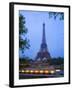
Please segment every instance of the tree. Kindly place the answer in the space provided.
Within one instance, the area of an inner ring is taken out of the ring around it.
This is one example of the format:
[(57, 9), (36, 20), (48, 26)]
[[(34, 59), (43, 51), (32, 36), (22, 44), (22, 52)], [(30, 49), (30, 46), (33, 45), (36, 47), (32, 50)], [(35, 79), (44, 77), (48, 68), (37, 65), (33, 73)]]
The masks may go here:
[(64, 20), (64, 13), (62, 12), (49, 12), (49, 18), (52, 18), (52, 16), (55, 20), (58, 16), (59, 20)]
[(24, 36), (26, 35), (28, 31), (26, 27), (25, 26), (25, 18), (21, 13), (19, 16), (19, 48), (23, 53), (25, 49), (29, 49), (29, 45), (30, 46), (29, 44), (29, 40)]

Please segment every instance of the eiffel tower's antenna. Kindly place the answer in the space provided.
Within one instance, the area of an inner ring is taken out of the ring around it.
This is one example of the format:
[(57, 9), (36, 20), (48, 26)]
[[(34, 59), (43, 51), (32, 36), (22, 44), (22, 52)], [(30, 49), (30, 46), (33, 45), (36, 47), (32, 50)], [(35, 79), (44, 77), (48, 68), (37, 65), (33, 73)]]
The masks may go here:
[(46, 43), (46, 39), (45, 32), (45, 23), (43, 23), (43, 32), (42, 39), (42, 43)]

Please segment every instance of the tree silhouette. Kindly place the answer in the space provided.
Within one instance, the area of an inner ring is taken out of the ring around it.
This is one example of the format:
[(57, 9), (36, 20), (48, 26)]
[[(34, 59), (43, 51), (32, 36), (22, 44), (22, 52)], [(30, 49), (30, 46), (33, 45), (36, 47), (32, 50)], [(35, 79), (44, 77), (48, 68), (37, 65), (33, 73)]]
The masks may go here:
[(59, 20), (64, 20), (64, 13), (62, 12), (49, 12), (49, 18), (53, 18), (52, 17), (56, 20), (56, 18), (59, 18)]
[(21, 14), (19, 14), (19, 48), (23, 53), (25, 49), (29, 49), (30, 45), (29, 44), (29, 40), (24, 36), (26, 35), (28, 31), (26, 27), (25, 26), (25, 17)]

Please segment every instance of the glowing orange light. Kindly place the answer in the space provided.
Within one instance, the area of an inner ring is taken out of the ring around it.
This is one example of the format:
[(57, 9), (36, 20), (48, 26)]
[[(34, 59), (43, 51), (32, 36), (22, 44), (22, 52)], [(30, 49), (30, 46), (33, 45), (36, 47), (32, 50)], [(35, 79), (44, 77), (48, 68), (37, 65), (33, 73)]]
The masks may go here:
[(41, 70), (38, 72), (42, 73), (45, 71)]
[(33, 71), (36, 73), (39, 73), (39, 71), (37, 70)]
[(47, 70), (43, 71), (47, 74), (50, 72)]

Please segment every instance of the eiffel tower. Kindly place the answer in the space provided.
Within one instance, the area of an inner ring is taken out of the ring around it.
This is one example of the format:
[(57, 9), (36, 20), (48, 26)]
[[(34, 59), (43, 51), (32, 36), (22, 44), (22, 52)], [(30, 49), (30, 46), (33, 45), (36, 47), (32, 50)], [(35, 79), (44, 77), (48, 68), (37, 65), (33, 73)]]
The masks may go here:
[(40, 47), (40, 51), (37, 53), (36, 60), (42, 60), (46, 59), (46, 60), (51, 58), (50, 54), (48, 50), (46, 42), (45, 29), (45, 23), (43, 23), (43, 29), (42, 42)]

